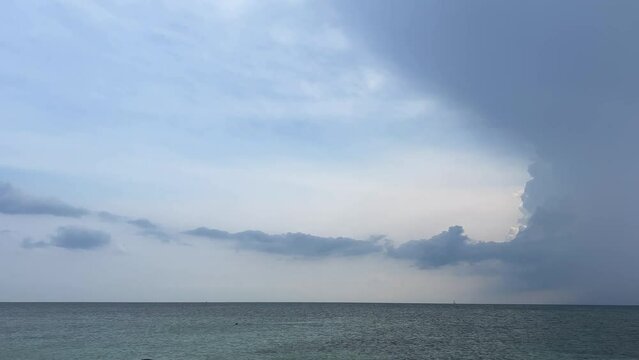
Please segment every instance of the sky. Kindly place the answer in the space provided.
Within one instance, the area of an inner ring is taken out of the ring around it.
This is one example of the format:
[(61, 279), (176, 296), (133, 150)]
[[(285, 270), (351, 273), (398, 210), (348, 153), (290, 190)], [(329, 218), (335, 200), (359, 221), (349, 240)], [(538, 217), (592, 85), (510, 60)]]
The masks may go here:
[(633, 1), (416, 1), (215, 0), (117, 1), (4, 1), (0, 15), (0, 301), (326, 301), (639, 304), (637, 185), (638, 73), (639, 4)]

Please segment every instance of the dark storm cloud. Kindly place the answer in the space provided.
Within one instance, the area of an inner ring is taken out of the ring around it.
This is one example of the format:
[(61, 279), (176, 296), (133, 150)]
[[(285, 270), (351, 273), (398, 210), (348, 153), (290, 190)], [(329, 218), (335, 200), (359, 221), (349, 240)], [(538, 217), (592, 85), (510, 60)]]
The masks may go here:
[(82, 208), (74, 207), (54, 198), (35, 197), (24, 193), (8, 183), (0, 183), (0, 213), (15, 215), (48, 215), (66, 217), (80, 217), (88, 214), (87, 210)]
[(378, 238), (367, 240), (358, 240), (341, 237), (322, 237), (301, 233), (290, 233), (273, 235), (258, 231), (246, 231), (235, 233), (201, 227), (184, 233), (189, 235), (209, 238), (210, 239), (231, 242), (240, 249), (244, 249), (282, 255), (315, 258), (334, 256), (354, 256), (382, 252), (384, 248), (382, 241)]
[[(534, 1), (489, 0), (483, 1), (442, 1), (408, 0), (397, 2), (368, 0), (336, 3), (346, 26), (416, 87), (443, 97), (465, 109), (474, 112), (481, 121), (470, 125), (476, 128), (489, 127), (509, 132), (509, 137), (534, 146), (539, 160), (529, 168), (532, 180), (527, 184), (522, 198), (527, 226), (512, 242), (480, 250), (454, 236), (444, 245), (417, 243), (410, 245), (413, 250), (433, 247), (452, 262), (459, 256), (471, 260), (475, 257), (497, 259), (508, 265), (503, 274), (508, 283), (522, 287), (567, 290), (581, 301), (616, 303), (639, 302), (639, 264), (636, 260), (639, 249), (639, 216), (635, 208), (639, 200), (639, 162), (635, 159), (639, 151), (639, 65), (639, 2), (633, 0), (603, 1), (594, 0)], [(426, 256), (425, 264), (431, 266), (445, 261)]]
[(111, 242), (111, 237), (108, 233), (100, 231), (77, 227), (65, 226), (67, 227), (59, 227), (56, 232), (46, 241), (34, 241), (30, 239), (23, 240), (22, 247), (30, 249), (35, 248), (54, 247), (58, 247), (71, 250), (95, 250), (106, 246)]

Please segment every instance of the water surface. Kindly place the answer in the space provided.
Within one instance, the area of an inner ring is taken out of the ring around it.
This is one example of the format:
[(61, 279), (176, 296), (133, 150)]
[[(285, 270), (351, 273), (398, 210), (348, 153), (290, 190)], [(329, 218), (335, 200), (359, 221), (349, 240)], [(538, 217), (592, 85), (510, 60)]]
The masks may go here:
[(165, 360), (186, 359), (554, 359), (639, 359), (639, 307), (569, 306), (392, 304), (287, 303), (0, 303), (0, 360), (144, 359)]

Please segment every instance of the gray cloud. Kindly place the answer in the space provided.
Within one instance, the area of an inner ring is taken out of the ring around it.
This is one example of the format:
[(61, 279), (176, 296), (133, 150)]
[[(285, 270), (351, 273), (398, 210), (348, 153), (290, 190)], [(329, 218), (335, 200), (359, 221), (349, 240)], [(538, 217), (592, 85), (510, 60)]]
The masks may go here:
[(388, 251), (388, 255), (395, 258), (413, 261), (416, 264), (421, 268), (433, 268), (461, 263), (475, 263), (494, 258), (496, 253), (494, 249), (500, 246), (498, 243), (473, 243), (464, 233), (462, 226), (452, 226), (448, 230), (436, 235), (429, 239), (415, 240), (409, 241), (396, 247), (389, 246)]
[(50, 247), (58, 247), (71, 250), (95, 250), (106, 246), (111, 242), (111, 237), (108, 233), (96, 230), (92, 230), (78, 227), (64, 226), (66, 227), (59, 227), (56, 232), (46, 241), (36, 241), (29, 239), (24, 239), (22, 243), (23, 247), (28, 249)]
[(66, 217), (81, 217), (90, 213), (85, 209), (74, 207), (54, 198), (44, 198), (31, 196), (22, 192), (8, 183), (0, 183), (0, 213), (15, 215), (48, 215)]
[(115, 214), (105, 211), (99, 211), (94, 214), (101, 220), (107, 222), (123, 222), (127, 221), (127, 217)]
[(158, 226), (147, 219), (140, 218), (138, 219), (128, 220), (125, 222), (142, 230), (139, 233), (140, 235), (154, 237), (159, 239), (165, 242), (167, 242), (173, 239), (173, 237), (167, 233)]
[(322, 237), (301, 233), (290, 233), (273, 235), (258, 231), (246, 231), (235, 233), (230, 233), (223, 231), (201, 227), (184, 233), (194, 236), (204, 237), (214, 240), (231, 242), (240, 249), (244, 249), (282, 255), (315, 258), (334, 256), (356, 256), (382, 252), (384, 248), (381, 238), (373, 238), (369, 240), (358, 240), (341, 237)]
[(174, 236), (163, 230), (162, 227), (154, 223), (147, 219), (143, 218), (132, 219), (126, 216), (119, 215), (104, 211), (99, 211), (94, 214), (102, 221), (116, 223), (125, 223), (134, 227), (140, 230), (138, 234), (143, 236), (154, 237), (164, 242), (168, 242), (174, 239)]
[[(573, 219), (569, 216), (538, 209), (528, 220), (528, 226), (522, 229), (516, 238), (508, 242), (481, 242), (473, 241), (466, 236), (460, 226), (453, 226), (446, 231), (429, 239), (413, 240), (395, 247), (389, 246), (386, 252), (390, 257), (413, 262), (418, 268), (426, 269), (463, 264), (478, 264), (490, 261), (490, 266), (486, 268), (501, 275), (511, 290), (550, 289), (562, 288), (566, 290), (576, 291), (580, 290), (567, 284), (581, 276), (581, 268), (574, 264), (580, 264), (584, 259), (574, 257), (582, 239), (573, 233)], [(594, 261), (596, 255), (592, 254), (588, 259)], [(602, 278), (590, 278), (602, 282)], [(604, 278), (608, 275), (602, 271)]]
[[(10, 183), (0, 183), (0, 213), (15, 215), (48, 215), (66, 217), (80, 217), (91, 214), (103, 221), (110, 222), (122, 222), (133, 226), (141, 230), (139, 234), (145, 236), (154, 237), (163, 241), (168, 242), (174, 238), (159, 226), (146, 219), (134, 219), (104, 211), (92, 212), (86, 209), (75, 207), (67, 204), (57, 199), (53, 198), (36, 197), (25, 193), (14, 187)], [(27, 247), (37, 247), (41, 245), (48, 246), (49, 242), (33, 242), (29, 240), (25, 242)]]
[[(427, 239), (413, 240), (396, 246), (383, 236), (372, 237), (368, 240), (359, 240), (341, 237), (323, 237), (300, 233), (290, 233), (275, 235), (268, 234), (260, 231), (246, 231), (234, 233), (203, 227), (184, 232), (186, 234), (234, 244), (236, 248), (273, 254), (311, 258), (319, 258), (335, 256), (361, 256), (376, 253), (385, 255), (392, 258), (411, 262), (423, 269), (435, 268), (465, 263), (472, 264), (490, 260), (498, 260), (508, 264), (524, 262), (527, 258), (525, 245), (517, 249), (510, 243), (484, 242), (474, 242), (466, 236), (461, 226), (452, 226), (446, 231)], [(517, 244), (527, 244), (518, 240)]]
[[(396, 3), (379, 0), (335, 2), (351, 30), (416, 87), (443, 97), (477, 114), (480, 121), (469, 125), (477, 129), (494, 128), (507, 132), (510, 138), (534, 146), (539, 160), (529, 168), (532, 179), (526, 186), (523, 200), (526, 228), (511, 242), (502, 244), (474, 245), (450, 233), (431, 243), (412, 243), (407, 249), (440, 252), (442, 256), (432, 259), (429, 255), (416, 260), (426, 267), (455, 262), (459, 259), (492, 258), (507, 264), (502, 275), (506, 284), (527, 288), (569, 291), (579, 301), (598, 303), (639, 303), (639, 263), (635, 260), (639, 250), (639, 215), (635, 209), (639, 199), (639, 163), (635, 159), (639, 146), (636, 136), (639, 132), (639, 47), (636, 40), (639, 36), (639, 2), (583, 0), (513, 2), (508, 0), (466, 1), (442, 1), (408, 0)], [(410, 256), (409, 250), (404, 250), (402, 257)]]
[(141, 218), (140, 219), (136, 219), (127, 221), (127, 223), (143, 229), (157, 229), (157, 225), (156, 225), (147, 219)]

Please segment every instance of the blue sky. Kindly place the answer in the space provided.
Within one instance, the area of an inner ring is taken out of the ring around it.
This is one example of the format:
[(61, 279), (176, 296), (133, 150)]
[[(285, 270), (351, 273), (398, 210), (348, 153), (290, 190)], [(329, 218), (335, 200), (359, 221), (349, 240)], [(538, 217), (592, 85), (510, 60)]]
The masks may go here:
[[(502, 274), (523, 271), (511, 260), (520, 249), (500, 248), (499, 243), (515, 240), (536, 210), (529, 194), (542, 183), (560, 184), (567, 177), (538, 178), (535, 186), (527, 167), (549, 168), (562, 163), (554, 147), (497, 118), (512, 117), (515, 124), (537, 123), (521, 114), (531, 113), (523, 98), (542, 103), (535, 93), (520, 90), (529, 83), (511, 84), (513, 97), (496, 90), (503, 82), (496, 73), (502, 70), (482, 65), (499, 56), (489, 45), (474, 67), (460, 60), (453, 46), (461, 38), (453, 31), (442, 25), (442, 39), (431, 40), (431, 29), (410, 17), (439, 26), (430, 8), (434, 3), (407, 2), (396, 9), (387, 10), (383, 3), (347, 5), (325, 1), (8, 1), (0, 13), (0, 258), (6, 270), (0, 277), (0, 300), (135, 300), (180, 301), (330, 300), (330, 301), (449, 301), (528, 302), (592, 299), (562, 285), (510, 286), (511, 282), (536, 282), (523, 276), (515, 280)], [(507, 97), (503, 112), (492, 111), (491, 94)], [(462, 92), (455, 88), (459, 79), (449, 75), (472, 71)], [(80, 216), (61, 215), (60, 205), (87, 212)], [(564, 193), (565, 188), (542, 186), (544, 194)], [(430, 44), (440, 57), (424, 55), (422, 44)], [(440, 47), (438, 40), (450, 39), (452, 45)], [(470, 6), (480, 20), (488, 16)], [(401, 28), (403, 18), (416, 28)], [(507, 13), (508, 5), (490, 3)], [(534, 128), (551, 130), (546, 122)], [(544, 77), (549, 87), (560, 88)]]

